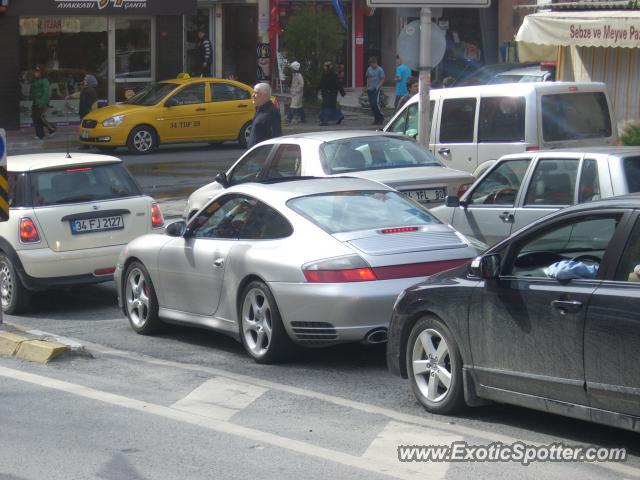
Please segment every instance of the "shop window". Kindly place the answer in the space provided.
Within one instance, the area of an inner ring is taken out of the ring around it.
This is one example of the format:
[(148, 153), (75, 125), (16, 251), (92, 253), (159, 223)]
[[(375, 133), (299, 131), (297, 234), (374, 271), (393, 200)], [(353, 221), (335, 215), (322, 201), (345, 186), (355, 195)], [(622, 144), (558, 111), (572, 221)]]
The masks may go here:
[(125, 19), (117, 18), (115, 32), (115, 78), (151, 78), (151, 19)]

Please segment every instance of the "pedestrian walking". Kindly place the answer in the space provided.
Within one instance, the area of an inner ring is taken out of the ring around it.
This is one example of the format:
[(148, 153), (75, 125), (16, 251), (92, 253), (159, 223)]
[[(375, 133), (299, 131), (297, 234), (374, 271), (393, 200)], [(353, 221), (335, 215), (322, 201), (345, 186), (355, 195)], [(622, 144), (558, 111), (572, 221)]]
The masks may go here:
[(197, 33), (198, 41), (197, 49), (198, 47), (199, 69), (196, 74), (201, 77), (212, 77), (212, 58), (213, 54), (212, 45), (204, 29), (205, 28), (200, 28)]
[(295, 61), (290, 64), (292, 72), (292, 77), (290, 89), (291, 99), (290, 107), (287, 115), (286, 122), (289, 125), (292, 121), (294, 116), (299, 115), (301, 123), (305, 123), (306, 119), (303, 104), (304, 82), (303, 76), (300, 72), (300, 62)]
[(384, 123), (384, 116), (382, 113), (380, 106), (380, 96), (382, 87), (385, 81), (385, 74), (383, 68), (379, 65), (375, 56), (369, 57), (369, 66), (366, 72), (367, 88), (368, 97), (374, 120), (373, 124), (379, 125)]
[(281, 136), (282, 134), (280, 112), (270, 100), (271, 94), (271, 87), (266, 83), (260, 83), (254, 86), (253, 100), (256, 110), (247, 144), (249, 148), (265, 140)]
[(96, 87), (99, 85), (95, 76), (90, 74), (84, 76), (83, 88), (78, 92), (68, 95), (65, 99), (79, 99), (79, 105), (78, 112), (80, 120), (81, 120), (89, 113), (98, 107)]
[(401, 57), (398, 55), (396, 55), (396, 67), (395, 76), (396, 86), (395, 93), (394, 112), (398, 110), (400, 100), (408, 94), (407, 81), (411, 75), (411, 71), (409, 67), (403, 63)]
[(419, 92), (419, 82), (417, 78), (413, 77), (409, 77), (407, 81), (407, 93), (405, 96), (401, 97), (397, 105), (397, 110), (401, 109), (408, 100), (412, 97)]
[(322, 101), (320, 115), (320, 126), (327, 126), (329, 121), (336, 121), (336, 124), (339, 124), (343, 121), (344, 117), (337, 105), (337, 96), (339, 92), (344, 98), (345, 94), (344, 89), (333, 69), (333, 64), (329, 61), (325, 61), (323, 68), (324, 70), (315, 93), (319, 91), (322, 96)]
[(46, 118), (46, 113), (49, 107), (50, 93), (50, 87), (48, 79), (45, 77), (42, 66), (34, 66), (33, 73), (33, 80), (30, 87), (30, 98), (32, 102), (32, 107), (31, 114), (36, 133), (36, 139), (42, 140), (45, 136), (45, 129), (49, 132), (49, 136), (53, 136), (56, 132), (56, 128), (49, 123)]

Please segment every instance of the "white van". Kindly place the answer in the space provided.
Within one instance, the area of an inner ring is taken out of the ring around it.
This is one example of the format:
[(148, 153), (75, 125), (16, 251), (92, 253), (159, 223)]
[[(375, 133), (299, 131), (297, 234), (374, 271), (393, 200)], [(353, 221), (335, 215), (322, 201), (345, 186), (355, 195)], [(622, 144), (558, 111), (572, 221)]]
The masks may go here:
[[(506, 154), (545, 149), (568, 148), (578, 149), (591, 146), (612, 146), (618, 142), (617, 130), (605, 85), (601, 83), (541, 82), (473, 86), (430, 90), (431, 116), (430, 149), (445, 166), (473, 173), (476, 177), (497, 159)], [(415, 137), (418, 132), (418, 107), (419, 95), (414, 95), (385, 127), (384, 131)]]

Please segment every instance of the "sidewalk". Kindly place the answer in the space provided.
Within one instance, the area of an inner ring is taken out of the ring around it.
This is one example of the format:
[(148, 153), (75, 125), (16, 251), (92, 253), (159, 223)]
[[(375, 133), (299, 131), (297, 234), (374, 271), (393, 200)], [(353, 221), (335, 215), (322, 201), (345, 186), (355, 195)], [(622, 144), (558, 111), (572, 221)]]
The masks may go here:
[[(52, 138), (48, 136), (41, 140), (35, 139), (35, 133), (33, 128), (25, 128), (7, 131), (7, 150), (9, 155), (21, 153), (49, 152), (71, 150), (76, 150), (79, 145), (77, 138), (77, 126), (58, 126), (56, 133)], [(372, 125), (372, 116), (359, 107), (343, 105), (344, 121), (339, 125), (319, 126), (318, 116), (319, 108), (305, 108), (307, 122), (303, 124), (297, 122), (297, 118), (292, 125), (283, 125), (283, 135), (320, 131), (361, 129), (374, 130), (381, 127)], [(391, 117), (387, 113), (386, 120)], [(91, 150), (96, 152), (99, 150)]]

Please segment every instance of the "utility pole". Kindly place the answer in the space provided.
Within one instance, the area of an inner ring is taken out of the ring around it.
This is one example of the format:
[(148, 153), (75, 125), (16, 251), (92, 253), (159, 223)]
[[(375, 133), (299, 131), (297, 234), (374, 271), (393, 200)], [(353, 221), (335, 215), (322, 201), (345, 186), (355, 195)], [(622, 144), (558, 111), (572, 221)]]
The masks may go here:
[(420, 13), (419, 55), (419, 128), (418, 141), (423, 145), (430, 149), (430, 133), (431, 129), (430, 108), (431, 67), (431, 19), (432, 17), (431, 8), (427, 7), (422, 7)]

